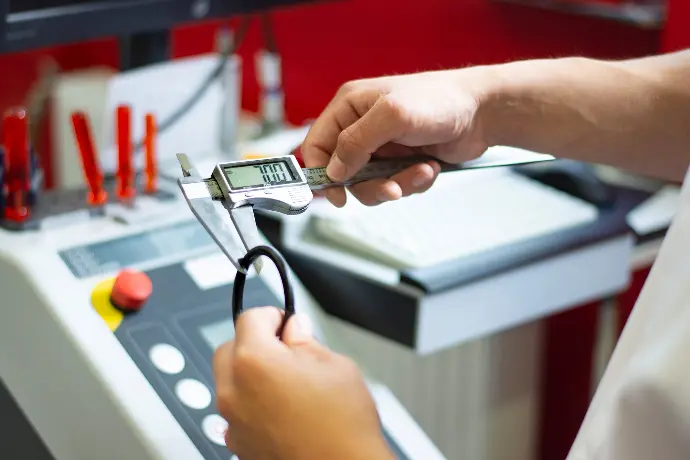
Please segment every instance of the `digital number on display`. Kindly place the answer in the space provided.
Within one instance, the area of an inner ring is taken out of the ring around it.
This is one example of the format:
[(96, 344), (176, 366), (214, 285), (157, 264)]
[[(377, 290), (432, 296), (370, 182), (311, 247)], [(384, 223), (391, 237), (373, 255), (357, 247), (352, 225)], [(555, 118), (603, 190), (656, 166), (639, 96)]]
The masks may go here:
[(253, 167), (258, 168), (262, 175), (263, 179), (265, 183), (271, 183), (275, 184), (287, 182), (292, 179), (288, 179), (288, 173), (283, 163), (281, 162), (279, 163), (259, 165)]
[(225, 169), (226, 175), (231, 187), (237, 189), (250, 187), (279, 185), (291, 183), (296, 181), (289, 167), (283, 162), (275, 162), (273, 163), (266, 163), (254, 165), (231, 167)]

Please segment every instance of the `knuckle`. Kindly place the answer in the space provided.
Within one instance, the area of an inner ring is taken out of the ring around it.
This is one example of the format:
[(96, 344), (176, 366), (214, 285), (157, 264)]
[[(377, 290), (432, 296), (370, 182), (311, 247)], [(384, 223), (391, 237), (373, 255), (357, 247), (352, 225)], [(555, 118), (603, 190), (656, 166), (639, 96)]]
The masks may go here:
[(339, 96), (344, 96), (352, 93), (359, 89), (361, 85), (361, 80), (352, 80), (344, 83), (340, 86), (336, 94)]
[(232, 418), (235, 411), (234, 408), (235, 407), (233, 393), (229, 386), (221, 386), (216, 389), (216, 405), (220, 415), (227, 420)]
[(226, 360), (227, 356), (225, 352), (225, 345), (222, 345), (213, 355), (212, 362), (213, 368), (216, 370), (222, 369), (227, 364)]
[(351, 128), (347, 128), (338, 135), (337, 146), (342, 151), (347, 153), (360, 151), (361, 147), (361, 144), (357, 136)]
[(354, 361), (348, 357), (341, 355), (338, 358), (338, 366), (342, 374), (349, 379), (355, 379), (360, 377), (361, 373), (360, 369)]
[(252, 349), (245, 347), (238, 347), (235, 352), (233, 363), (233, 374), (239, 378), (243, 379), (246, 377), (250, 378), (254, 375), (262, 372), (262, 359), (259, 353)]
[(400, 121), (405, 121), (408, 117), (407, 112), (402, 102), (394, 94), (388, 93), (380, 96), (378, 103), (386, 112), (388, 116)]

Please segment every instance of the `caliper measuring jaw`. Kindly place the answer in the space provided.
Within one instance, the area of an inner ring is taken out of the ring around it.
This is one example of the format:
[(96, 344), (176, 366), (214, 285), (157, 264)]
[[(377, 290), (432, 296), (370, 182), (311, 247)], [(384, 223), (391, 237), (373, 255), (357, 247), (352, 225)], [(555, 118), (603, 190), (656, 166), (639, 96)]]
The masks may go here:
[[(246, 273), (239, 262), (251, 248), (262, 244), (254, 216), (253, 206), (249, 205), (233, 208), (224, 200), (214, 200), (206, 183), (193, 166), (185, 154), (178, 154), (177, 157), (182, 169), (183, 177), (178, 179), (178, 184), (192, 212), (222, 251), (239, 272)], [(253, 263), (257, 273), (261, 271), (264, 262), (259, 258)], [(219, 211), (217, 201), (221, 201), (230, 218), (224, 213)]]

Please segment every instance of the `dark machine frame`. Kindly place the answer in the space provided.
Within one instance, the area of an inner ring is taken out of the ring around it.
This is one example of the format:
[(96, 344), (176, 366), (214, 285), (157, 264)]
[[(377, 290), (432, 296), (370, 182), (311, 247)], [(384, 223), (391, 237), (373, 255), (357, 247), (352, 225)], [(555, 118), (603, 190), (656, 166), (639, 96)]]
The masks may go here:
[[(181, 23), (231, 17), (236, 15), (262, 11), (273, 8), (309, 2), (314, 0), (96, 0), (86, 3), (77, 3), (66, 6), (41, 9), (18, 13), (10, 13), (10, 0), (0, 0), (0, 53), (9, 53), (106, 37), (128, 38), (133, 41), (143, 37), (150, 47), (157, 40), (150, 40), (151, 36), (159, 37), (158, 42), (166, 40), (159, 38), (173, 26)], [(163, 43), (159, 48), (166, 48)]]

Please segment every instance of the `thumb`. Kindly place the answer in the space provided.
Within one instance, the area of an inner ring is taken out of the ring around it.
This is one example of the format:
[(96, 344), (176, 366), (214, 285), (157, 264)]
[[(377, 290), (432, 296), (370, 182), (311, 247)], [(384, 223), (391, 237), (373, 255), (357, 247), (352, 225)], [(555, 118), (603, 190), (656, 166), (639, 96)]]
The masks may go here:
[(301, 314), (294, 314), (288, 321), (283, 331), (282, 340), (287, 346), (292, 347), (303, 345), (314, 342), (312, 322), (308, 316)]
[(382, 146), (403, 136), (407, 128), (406, 118), (403, 109), (389, 96), (385, 95), (380, 97), (374, 105), (360, 118), (340, 133), (335, 150), (327, 168), (327, 174), (334, 181), (342, 181), (351, 177), (361, 169), (370, 159), (372, 154)]

